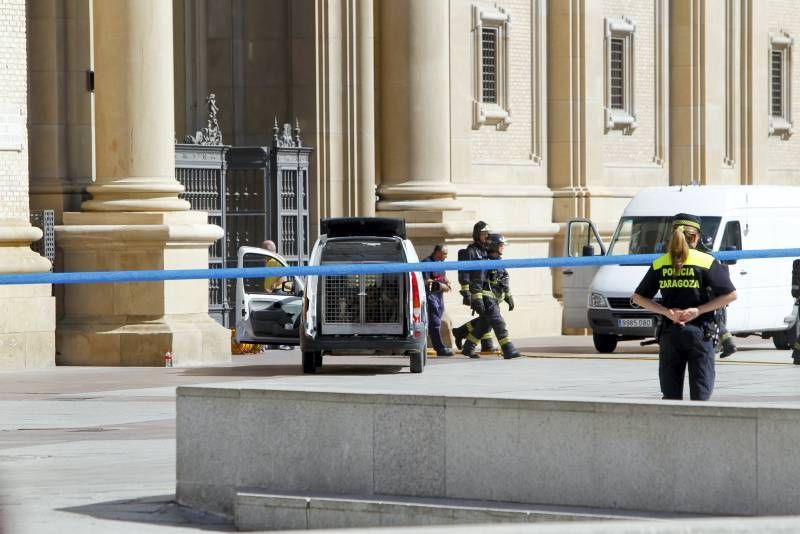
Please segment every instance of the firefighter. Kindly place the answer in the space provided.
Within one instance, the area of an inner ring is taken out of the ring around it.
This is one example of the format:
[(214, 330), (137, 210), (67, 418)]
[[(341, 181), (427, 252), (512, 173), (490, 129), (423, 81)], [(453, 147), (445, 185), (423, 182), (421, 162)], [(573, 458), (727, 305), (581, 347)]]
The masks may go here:
[[(714, 322), (714, 311), (727, 305), (736, 299), (736, 291), (725, 268), (710, 255), (696, 250), (700, 239), (700, 219), (694, 215), (679, 213), (672, 220), (672, 233), (667, 252), (654, 261), (633, 295), (633, 302), (645, 309), (665, 316), (659, 339), (659, 377), (663, 399), (683, 399), (683, 385), (687, 364), (689, 371), (690, 399), (695, 400), (708, 400), (713, 392), (715, 374), (714, 363), (714, 340), (717, 331)], [(662, 304), (652, 300), (659, 290), (663, 299)]]
[[(478, 221), (473, 227), (473, 242), (464, 249), (458, 250), (458, 261), (464, 261), (487, 259), (486, 243), (490, 230), (488, 224), (483, 221)], [(453, 329), (452, 332), (456, 346), (460, 351), (464, 339), (474, 331), (478, 319), (477, 317), (458, 327)], [(458, 278), (462, 303), (466, 306), (471, 306), (471, 297), (469, 289), (470, 271), (458, 271)], [(481, 352), (493, 353), (497, 350), (493, 343), (491, 331), (487, 331), (480, 341), (481, 345)], [(478, 358), (477, 353), (473, 357)]]
[[(738, 349), (734, 341), (733, 336), (727, 329), (726, 320), (727, 320), (726, 307), (715, 310), (715, 319), (717, 324), (721, 351), (720, 358), (725, 358), (735, 353)], [(702, 236), (697, 250), (710, 254), (713, 248), (713, 238), (710, 236)], [(727, 265), (722, 264), (723, 268), (729, 270)]]
[[(510, 293), (509, 275), (505, 269), (488, 269), (471, 271), (469, 288), (471, 295), (472, 308), (478, 315), (475, 328), (464, 343), (462, 353), (469, 357), (475, 357), (475, 352), (478, 344), (483, 335), (491, 329), (499, 341), (503, 357), (509, 359), (520, 357), (521, 355), (510, 340), (504, 319), (501, 314), (500, 303), (506, 302), (510, 311), (514, 309), (514, 300)], [(502, 235), (493, 233), (488, 236), (486, 244), (488, 259), (501, 259), (507, 242)]]

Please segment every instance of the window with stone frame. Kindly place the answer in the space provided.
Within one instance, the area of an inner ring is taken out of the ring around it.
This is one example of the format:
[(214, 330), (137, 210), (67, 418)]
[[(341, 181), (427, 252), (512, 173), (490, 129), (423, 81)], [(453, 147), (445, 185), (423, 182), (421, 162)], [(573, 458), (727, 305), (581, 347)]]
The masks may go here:
[(788, 139), (793, 133), (793, 126), (791, 118), (791, 79), (792, 67), (791, 62), (793, 39), (783, 31), (776, 35), (771, 35), (771, 44), (769, 54), (769, 134), (779, 136), (784, 139)]
[(605, 127), (607, 132), (614, 129), (621, 129), (626, 134), (631, 134), (637, 126), (635, 109), (634, 40), (636, 26), (632, 20), (626, 17), (605, 19)]
[(474, 65), (473, 128), (478, 129), (485, 125), (493, 126), (499, 129), (506, 129), (511, 123), (511, 114), (509, 92), (508, 44), (510, 29), (510, 14), (508, 10), (498, 6), (489, 6), (474, 4), (472, 8), (473, 18)]

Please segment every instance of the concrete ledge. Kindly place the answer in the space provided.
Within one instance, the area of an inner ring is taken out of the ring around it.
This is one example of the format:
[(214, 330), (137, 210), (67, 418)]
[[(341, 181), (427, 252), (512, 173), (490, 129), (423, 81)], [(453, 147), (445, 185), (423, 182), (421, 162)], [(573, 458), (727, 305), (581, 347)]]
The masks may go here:
[(467, 397), (418, 396), (213, 388), (179, 388), (177, 403), (177, 499), (183, 504), (232, 517), (237, 488), (258, 487), (274, 493), (360, 495), (388, 495), (588, 507), (592, 508), (720, 515), (800, 515), (800, 465), (794, 452), (800, 440), (800, 410), (752, 405), (659, 402), (531, 400)]
[[(653, 522), (649, 521), (584, 521), (577, 523), (539, 523), (535, 525), (517, 524), (493, 525), (475, 525), (410, 527), (392, 530), (393, 532), (407, 534), (515, 534), (527, 534), (531, 533), (542, 534), (794, 534), (800, 531), (800, 518), (777, 517), (772, 518), (700, 519), (688, 519)], [(315, 534), (374, 534), (374, 527), (340, 530), (314, 530)]]
[(285, 530), (331, 528), (358, 528), (400, 526), (496, 523), (527, 523), (553, 521), (574, 521), (628, 519), (642, 519), (641, 515), (634, 516), (606, 511), (560, 507), (548, 507), (463, 500), (408, 498), (387, 496), (365, 497), (350, 496), (270, 494), (253, 490), (237, 492), (234, 518), (237, 529), (242, 531), (265, 530)]

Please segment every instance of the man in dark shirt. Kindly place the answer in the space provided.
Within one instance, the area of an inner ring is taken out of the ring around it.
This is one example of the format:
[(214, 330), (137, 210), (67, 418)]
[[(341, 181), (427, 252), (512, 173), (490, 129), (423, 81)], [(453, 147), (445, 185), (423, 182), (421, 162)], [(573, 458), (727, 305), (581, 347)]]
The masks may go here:
[[(453, 355), (452, 349), (444, 345), (441, 333), (442, 318), (444, 314), (444, 306), (443, 293), (450, 291), (450, 286), (444, 271), (423, 272), (427, 297), (427, 306), (429, 322), (428, 327), (432, 345), (438, 357), (448, 357)], [(443, 262), (447, 257), (448, 252), (445, 244), (435, 244), (432, 254), (421, 261), (425, 262)]]

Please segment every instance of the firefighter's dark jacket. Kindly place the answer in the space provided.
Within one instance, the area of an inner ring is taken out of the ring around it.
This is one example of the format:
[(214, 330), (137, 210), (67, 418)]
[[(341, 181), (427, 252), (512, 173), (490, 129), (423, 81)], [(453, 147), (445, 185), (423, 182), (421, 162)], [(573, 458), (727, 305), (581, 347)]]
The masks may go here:
[(500, 302), (504, 301), (511, 296), (510, 283), (510, 278), (506, 269), (494, 269), (470, 271), (470, 275), (469, 290), (473, 299), (484, 297), (483, 298)]
[[(487, 258), (488, 256), (486, 249), (478, 242), (471, 242), (465, 250), (465, 254), (463, 258), (459, 254), (459, 261), (482, 260)], [(471, 273), (476, 271), (458, 271), (458, 278), (461, 291), (469, 291), (469, 286)]]

